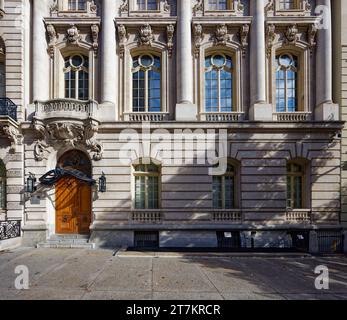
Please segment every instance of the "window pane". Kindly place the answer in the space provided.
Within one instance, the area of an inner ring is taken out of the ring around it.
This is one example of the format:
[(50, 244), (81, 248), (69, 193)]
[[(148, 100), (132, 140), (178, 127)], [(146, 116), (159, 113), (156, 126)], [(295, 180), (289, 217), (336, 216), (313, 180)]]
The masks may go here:
[(5, 68), (5, 64), (2, 62), (0, 62), (0, 98), (2, 98), (6, 96), (6, 79)]
[(138, 209), (146, 209), (145, 202), (145, 187), (146, 189), (145, 181), (145, 177), (135, 177), (135, 208)]
[(158, 177), (148, 177), (148, 209), (157, 209), (159, 208), (158, 189)]
[(222, 203), (222, 177), (216, 176), (214, 177), (213, 178), (213, 190), (212, 194), (213, 198), (213, 208), (216, 209), (221, 209), (223, 208)]
[(145, 72), (141, 70), (133, 74), (133, 112), (145, 112)]
[(234, 190), (235, 186), (234, 185), (234, 177), (228, 176), (226, 177), (225, 178), (225, 196), (224, 194), (225, 202), (225, 209), (231, 209), (235, 208), (235, 204), (234, 201), (235, 197)]

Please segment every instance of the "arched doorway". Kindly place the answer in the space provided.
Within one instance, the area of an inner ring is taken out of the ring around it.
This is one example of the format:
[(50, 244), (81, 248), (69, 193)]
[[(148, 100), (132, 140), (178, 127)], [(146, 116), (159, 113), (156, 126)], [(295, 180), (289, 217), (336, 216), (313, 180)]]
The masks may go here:
[[(59, 180), (56, 186), (56, 234), (89, 234), (91, 222), (92, 200), (92, 191), (90, 185), (72, 176), (65, 176)], [(74, 150), (66, 153), (59, 159), (57, 166), (67, 170), (77, 170), (82, 172), (89, 177), (91, 177), (91, 163), (88, 157), (81, 151)]]

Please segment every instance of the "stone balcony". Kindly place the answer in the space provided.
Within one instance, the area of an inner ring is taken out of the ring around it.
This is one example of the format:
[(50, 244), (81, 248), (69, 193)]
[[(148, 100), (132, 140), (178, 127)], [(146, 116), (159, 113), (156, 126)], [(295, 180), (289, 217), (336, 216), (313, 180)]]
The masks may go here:
[(312, 117), (312, 113), (310, 112), (285, 112), (281, 113), (274, 113), (273, 116), (273, 120), (279, 122), (308, 122), (313, 120)]
[(307, 223), (311, 223), (312, 219), (311, 218), (311, 210), (309, 209), (300, 209), (294, 210), (288, 209), (286, 213), (286, 221), (290, 223), (300, 223), (298, 224)]
[(169, 113), (163, 112), (156, 113), (154, 112), (134, 112), (132, 113), (124, 113), (123, 115), (124, 121), (133, 122), (162, 122), (169, 121)]
[(102, 155), (102, 146), (96, 142), (95, 138), (100, 124), (97, 119), (98, 107), (98, 103), (92, 100), (84, 101), (69, 99), (57, 99), (46, 101), (35, 101), (35, 113), (32, 121), (33, 127), (41, 136), (35, 147), (35, 158), (39, 161), (45, 158), (44, 156), (45, 150), (50, 146), (54, 147), (61, 146), (83, 147), (95, 153), (91, 156), (96, 161), (101, 159)]
[(239, 122), (244, 120), (244, 113), (240, 112), (230, 112), (226, 113), (201, 113), (200, 115), (200, 119), (201, 121), (212, 122)]

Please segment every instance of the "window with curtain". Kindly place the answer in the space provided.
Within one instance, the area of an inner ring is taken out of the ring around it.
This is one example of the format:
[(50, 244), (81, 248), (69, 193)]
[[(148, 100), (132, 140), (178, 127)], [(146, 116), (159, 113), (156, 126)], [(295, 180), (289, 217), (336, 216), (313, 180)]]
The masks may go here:
[(236, 170), (235, 166), (230, 163), (228, 163), (227, 170), (225, 174), (220, 176), (213, 176), (213, 194), (212, 192), (213, 200), (213, 209), (232, 209), (236, 208)]
[(234, 112), (233, 103), (233, 65), (232, 58), (229, 56), (221, 54), (211, 55), (205, 58), (205, 112)]
[(298, 112), (298, 58), (290, 54), (277, 55), (276, 60), (276, 112)]
[(5, 67), (5, 63), (4, 61), (0, 61), (0, 98), (2, 98), (6, 97), (6, 78)]
[(145, 165), (140, 164), (140, 165), (135, 166), (134, 170), (135, 186), (135, 209), (159, 209), (159, 186), (160, 172), (160, 168), (154, 164)]
[(303, 193), (305, 181), (305, 169), (303, 165), (299, 163), (295, 162), (289, 162), (287, 165), (287, 207), (293, 209), (300, 209), (304, 208), (304, 200)]
[(87, 9), (86, 6), (86, 0), (68, 0), (68, 11), (85, 11)]
[(65, 59), (64, 78), (65, 76), (65, 98), (68, 98), (82, 100), (89, 100), (89, 72), (88, 57), (81, 55), (77, 54), (69, 57)]
[(136, 10), (141, 11), (153, 11), (158, 10), (158, 0), (136, 0)]
[(214, 11), (231, 10), (232, 8), (232, 1), (230, 0), (208, 0), (208, 10)]
[(132, 76), (133, 78), (132, 84), (133, 88), (133, 112), (161, 112), (161, 58), (150, 54), (145, 54), (143, 55), (134, 57), (133, 60)]
[(6, 173), (6, 169), (4, 164), (0, 159), (0, 210), (4, 211), (5, 209), (6, 211)]

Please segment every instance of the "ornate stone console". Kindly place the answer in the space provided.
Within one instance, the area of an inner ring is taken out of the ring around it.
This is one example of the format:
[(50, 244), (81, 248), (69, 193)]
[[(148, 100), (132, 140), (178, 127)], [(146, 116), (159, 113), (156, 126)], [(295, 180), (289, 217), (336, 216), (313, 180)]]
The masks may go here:
[(58, 99), (35, 103), (35, 115), (32, 122), (33, 128), (38, 132), (40, 137), (35, 144), (34, 153), (36, 161), (41, 161), (46, 158), (49, 146), (58, 149), (64, 147), (82, 148), (90, 152), (92, 158), (96, 161), (102, 160), (103, 148), (101, 144), (97, 142), (96, 137), (98, 132), (99, 124), (97, 117), (98, 104), (94, 101), (82, 101), (66, 99)]

